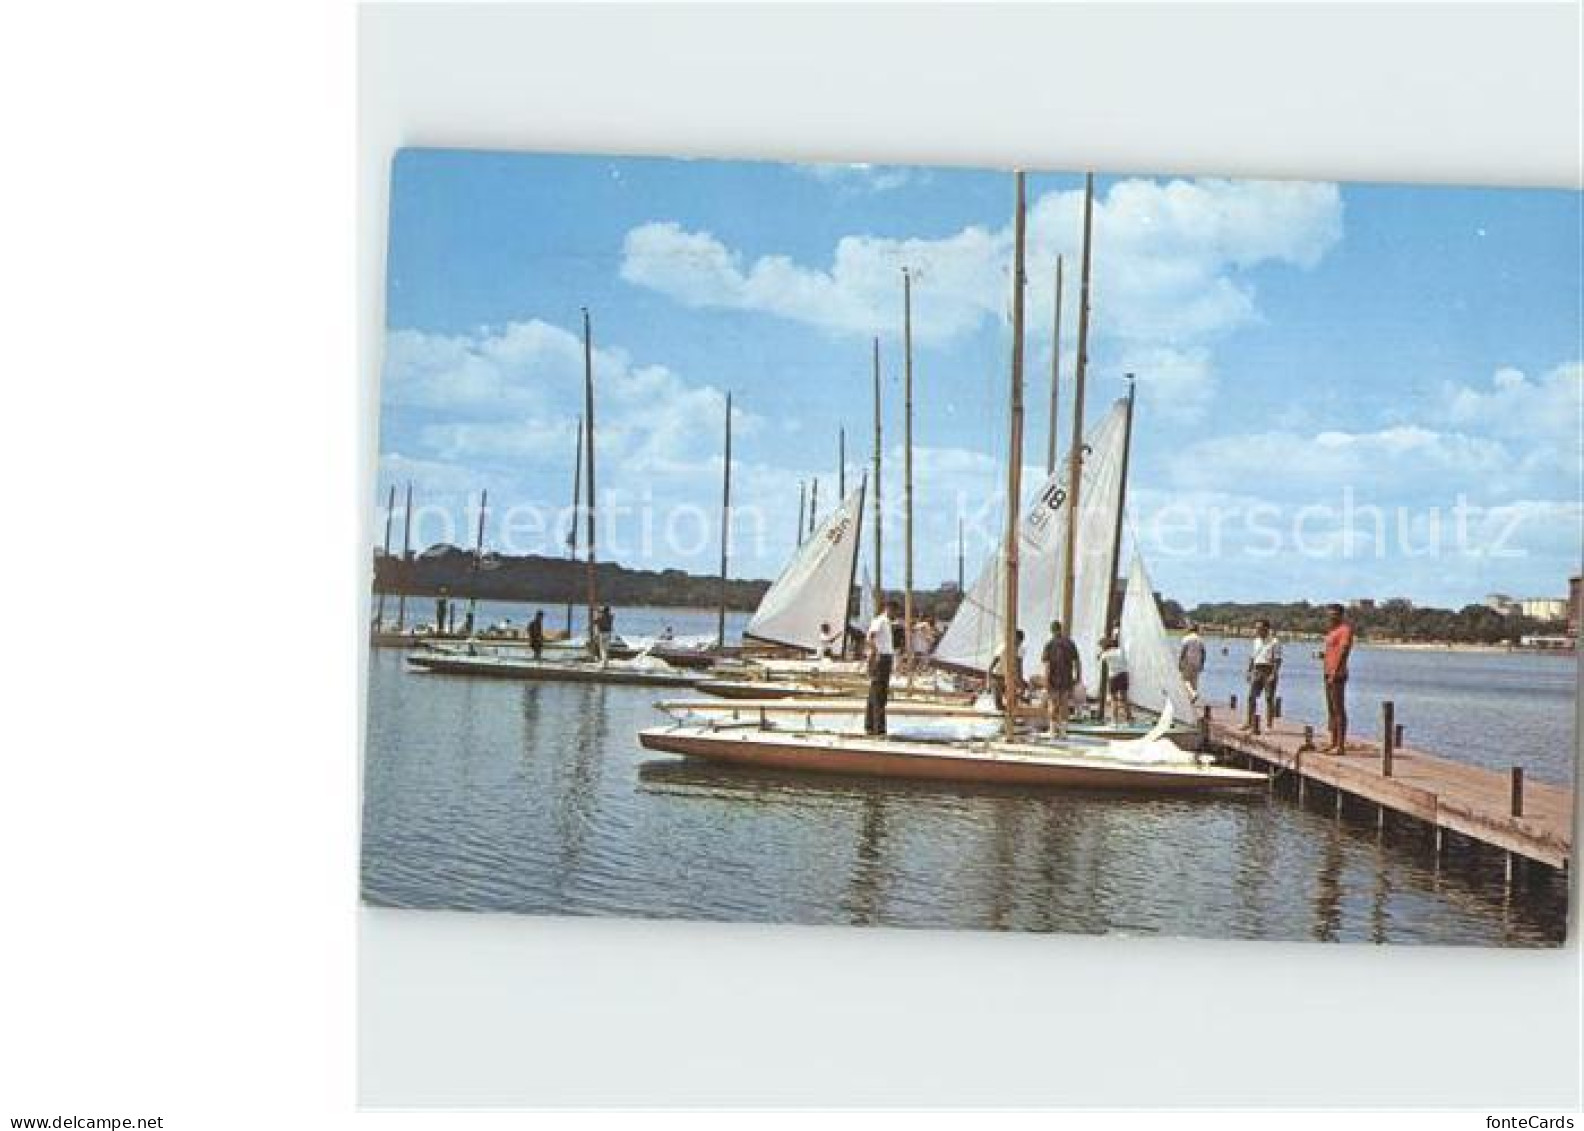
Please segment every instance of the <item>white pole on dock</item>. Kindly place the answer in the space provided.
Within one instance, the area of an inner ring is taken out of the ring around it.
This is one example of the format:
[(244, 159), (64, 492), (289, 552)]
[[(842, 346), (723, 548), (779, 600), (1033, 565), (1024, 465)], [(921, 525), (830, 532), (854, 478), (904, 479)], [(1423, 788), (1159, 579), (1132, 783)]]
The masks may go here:
[(731, 506), (732, 414), (732, 393), (727, 392), (725, 411), (725, 434), (720, 559), (720, 596), (718, 614), (717, 648), (724, 648), (728, 577), (728, 562)]
[(408, 480), (406, 487), (404, 509), (404, 518), (401, 586), (399, 591), (397, 629), (399, 633), (405, 629), (405, 616), (407, 569), (411, 556), (412, 481)]
[(913, 403), (911, 329), (911, 273), (905, 266), (903, 270), (904, 294), (904, 528), (905, 532), (904, 583), (904, 648), (903, 657), (908, 685), (912, 686), (914, 658), (912, 652), (914, 614), (913, 605), (913, 522), (912, 435)]
[[(1077, 352), (1075, 370), (1074, 411), (1069, 458), (1066, 543), (1064, 555), (1061, 621), (1066, 629), (1071, 630), (1073, 612), (1077, 518), (1081, 484), (1085, 388), (1090, 295), (1093, 176), (1086, 173)], [(1102, 688), (1101, 699), (1103, 705), (1105, 692)]]
[(596, 529), (596, 481), (594, 391), (591, 321), (586, 306), (583, 310), (585, 378), (585, 411), (584, 415), (587, 499), (586, 522), (587, 557), (587, 631), (591, 646), (603, 656), (603, 650), (597, 642), (595, 623), (598, 611)]
[(1018, 530), (1020, 509), (1023, 413), (1024, 273), (1025, 237), (1025, 174), (1019, 170), (1015, 175), (1014, 258), (1012, 276), (1012, 346), (1005, 577), (1004, 634), (1001, 671), (1004, 690), (1005, 732), (1008, 742), (1014, 739), (1019, 684), (1022, 674), (1017, 651), (1018, 568), (1019, 564)]

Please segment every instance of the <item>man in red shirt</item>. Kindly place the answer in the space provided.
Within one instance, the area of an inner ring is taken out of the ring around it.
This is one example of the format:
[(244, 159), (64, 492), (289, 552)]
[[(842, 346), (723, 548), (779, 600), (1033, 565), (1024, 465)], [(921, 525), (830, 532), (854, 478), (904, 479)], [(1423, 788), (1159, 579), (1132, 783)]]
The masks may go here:
[(1337, 603), (1327, 606), (1329, 629), (1324, 639), (1323, 664), (1325, 697), (1331, 743), (1321, 749), (1321, 753), (1342, 755), (1346, 752), (1347, 720), (1345, 698), (1349, 658), (1354, 639), (1353, 628), (1343, 619), (1343, 607)]

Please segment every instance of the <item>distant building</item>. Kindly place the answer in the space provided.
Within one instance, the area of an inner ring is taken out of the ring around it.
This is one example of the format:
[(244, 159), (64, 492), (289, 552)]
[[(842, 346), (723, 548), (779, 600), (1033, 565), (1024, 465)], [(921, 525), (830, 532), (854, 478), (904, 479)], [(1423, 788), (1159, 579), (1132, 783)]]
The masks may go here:
[(942, 593), (956, 593), (960, 590), (957, 581), (954, 579), (941, 582), (939, 588)]
[(1512, 616), (1521, 612), (1521, 604), (1508, 595), (1500, 593), (1494, 593), (1486, 596), (1482, 604), (1503, 616)]
[(1353, 600), (1350, 604), (1352, 608), (1362, 610), (1374, 610), (1376, 607), (1376, 601), (1372, 598), (1362, 598)]
[(1522, 615), (1531, 619), (1543, 621), (1563, 621), (1568, 615), (1568, 600), (1560, 598), (1530, 598), (1520, 601)]

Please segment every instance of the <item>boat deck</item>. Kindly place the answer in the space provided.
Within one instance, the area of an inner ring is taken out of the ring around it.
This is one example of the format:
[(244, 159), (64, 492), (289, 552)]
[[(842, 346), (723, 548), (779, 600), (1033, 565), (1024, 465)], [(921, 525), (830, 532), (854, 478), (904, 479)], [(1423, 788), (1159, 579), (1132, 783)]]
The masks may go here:
[(1574, 824), (1574, 798), (1571, 790), (1454, 761), (1411, 747), (1393, 748), (1388, 764), (1381, 742), (1350, 741), (1345, 756), (1329, 755), (1305, 747), (1306, 729), (1313, 731), (1315, 744), (1324, 744), (1324, 729), (1281, 718), (1257, 735), (1245, 732), (1210, 711), (1209, 740), (1212, 747), (1298, 778), (1300, 791), (1306, 783), (1317, 783), (1335, 790), (1339, 807), (1345, 795), (1375, 804), (1382, 816), (1389, 811), (1422, 821), (1434, 828), (1438, 847), (1444, 831), (1455, 833), (1517, 856), (1557, 868), (1570, 867)]

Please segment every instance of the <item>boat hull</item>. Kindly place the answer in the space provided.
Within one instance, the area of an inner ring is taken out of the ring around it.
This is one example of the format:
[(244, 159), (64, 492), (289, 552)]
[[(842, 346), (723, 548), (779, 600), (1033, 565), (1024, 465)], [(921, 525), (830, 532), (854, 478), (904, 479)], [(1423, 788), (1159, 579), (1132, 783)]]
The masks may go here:
[(1190, 792), (1247, 788), (1266, 785), (1266, 775), (1211, 765), (1140, 765), (1077, 754), (1057, 755), (1014, 744), (987, 744), (981, 747), (941, 747), (882, 739), (855, 740), (834, 735), (798, 735), (692, 727), (657, 727), (640, 731), (640, 742), (647, 749), (734, 765), (781, 770), (920, 781), (1111, 790)]
[(436, 653), (415, 653), (407, 656), (407, 662), (426, 671), (443, 674), (477, 676), (489, 678), (681, 688), (692, 687), (697, 678), (681, 672), (646, 670), (551, 661), (518, 660), (492, 656), (471, 656)]
[[(749, 697), (739, 694), (722, 696), (722, 703), (708, 700), (663, 700), (655, 706), (683, 722), (689, 715), (714, 720), (758, 722), (762, 726), (861, 735), (866, 706), (862, 699), (835, 695)], [(969, 704), (893, 698), (887, 706), (887, 717), (894, 721), (923, 720), (934, 722), (957, 721), (968, 723), (999, 722), (1002, 716)], [(1075, 720), (1068, 725), (1069, 735), (1100, 740), (1129, 740), (1147, 735), (1155, 720), (1151, 718), (1131, 725)], [(1175, 723), (1165, 736), (1184, 749), (1198, 749), (1201, 737), (1198, 728)], [(1021, 708), (1019, 718), (1042, 730), (1047, 720), (1044, 710)], [(697, 690), (708, 691), (708, 685), (701, 684)]]

